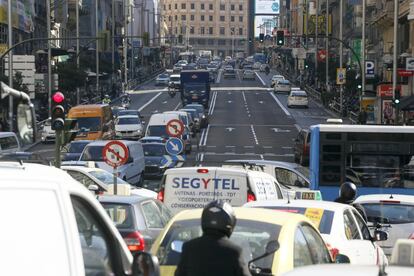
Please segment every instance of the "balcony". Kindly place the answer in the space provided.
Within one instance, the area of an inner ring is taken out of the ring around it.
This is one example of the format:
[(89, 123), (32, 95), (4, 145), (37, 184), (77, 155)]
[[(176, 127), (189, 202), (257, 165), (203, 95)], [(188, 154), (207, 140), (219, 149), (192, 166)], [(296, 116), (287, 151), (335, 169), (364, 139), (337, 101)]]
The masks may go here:
[(393, 19), (394, 5), (394, 1), (389, 1), (385, 2), (382, 9), (377, 9), (377, 13), (373, 15), (371, 22), (371, 24), (376, 25), (380, 28), (384, 28), (389, 27), (393, 25)]
[(414, 20), (414, 0), (411, 0), (409, 7), (410, 5), (410, 11), (408, 15), (408, 20)]

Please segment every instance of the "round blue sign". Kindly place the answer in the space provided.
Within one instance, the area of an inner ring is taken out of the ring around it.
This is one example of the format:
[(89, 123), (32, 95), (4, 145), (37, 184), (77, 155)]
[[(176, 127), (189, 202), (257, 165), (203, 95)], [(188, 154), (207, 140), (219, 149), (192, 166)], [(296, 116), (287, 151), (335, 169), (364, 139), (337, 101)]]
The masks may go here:
[(276, 2), (272, 4), (272, 11), (274, 12), (278, 12), (279, 10), (279, 3)]
[(174, 138), (171, 138), (166, 142), (165, 147), (168, 154), (172, 155), (176, 155), (180, 154), (183, 150), (184, 146), (182, 141), (181, 140), (181, 139), (173, 137)]

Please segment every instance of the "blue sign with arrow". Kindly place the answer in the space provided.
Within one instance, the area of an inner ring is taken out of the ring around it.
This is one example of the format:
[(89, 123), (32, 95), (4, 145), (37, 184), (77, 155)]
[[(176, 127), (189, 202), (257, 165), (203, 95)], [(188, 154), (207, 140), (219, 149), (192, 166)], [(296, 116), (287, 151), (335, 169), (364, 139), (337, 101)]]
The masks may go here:
[(168, 155), (164, 155), (160, 163), (162, 168), (163, 167), (170, 168), (174, 167), (178, 167), (182, 166), (185, 161), (185, 156), (179, 155), (171, 155), (173, 156)]
[(169, 153), (171, 155), (176, 155), (180, 154), (183, 150), (184, 146), (182, 141), (178, 138), (171, 138), (166, 142), (165, 146), (167, 153)]

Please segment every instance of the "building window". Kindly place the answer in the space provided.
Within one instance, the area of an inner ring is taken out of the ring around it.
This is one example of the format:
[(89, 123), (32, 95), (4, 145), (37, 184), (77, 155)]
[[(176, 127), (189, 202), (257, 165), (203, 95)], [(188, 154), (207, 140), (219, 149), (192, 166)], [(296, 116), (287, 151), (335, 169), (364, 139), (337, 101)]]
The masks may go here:
[(166, 9), (166, 5), (164, 3), (163, 8), (165, 11)]
[(200, 27), (200, 34), (203, 35), (205, 34), (205, 28), (204, 27)]
[(209, 27), (209, 34), (212, 35), (214, 34), (214, 30), (213, 27)]
[(225, 35), (225, 28), (224, 27), (220, 27), (220, 33), (219, 31), (220, 35)]
[(213, 16), (211, 14), (209, 17), (209, 21), (213, 21)]
[(168, 16), (168, 21), (171, 21), (172, 20), (172, 16)]
[(182, 3), (181, 5), (181, 9), (186, 9), (186, 3)]
[(235, 28), (233, 27), (231, 27), (230, 31), (232, 32), (229, 34), (234, 35), (235, 35)]
[(239, 35), (243, 35), (243, 28), (239, 28)]
[(205, 7), (204, 3), (201, 3), (200, 5), (200, 9), (203, 10), (205, 9)]
[(239, 10), (242, 11), (243, 9), (243, 5), (241, 4), (239, 4)]
[(195, 4), (193, 3), (192, 4), (191, 2), (190, 7), (193, 11), (195, 8)]
[(213, 39), (208, 39), (208, 45), (214, 45), (215, 44), (215, 40)]
[(190, 26), (190, 34), (194, 34), (194, 26)]
[(225, 20), (225, 16), (220, 16), (220, 21), (224, 22)]
[(169, 4), (168, 7), (169, 10), (171, 10), (171, 4)]
[(234, 11), (235, 9), (235, 5), (233, 4), (231, 4), (231, 10)]
[(175, 21), (179, 20), (178, 19), (178, 16), (176, 14), (174, 17)]
[(193, 21), (194, 21), (194, 15), (192, 15), (194, 14), (190, 15), (190, 20)]
[(222, 46), (220, 45), (226, 45), (226, 40), (224, 39), (219, 39), (218, 41), (218, 45)]
[(223, 11), (225, 10), (225, 4), (220, 4), (220, 10)]
[(234, 22), (235, 21), (235, 17), (233, 16), (231, 16), (231, 22)]
[(239, 16), (239, 22), (243, 22), (243, 16)]
[(213, 4), (209, 4), (209, 10), (213, 10)]
[(178, 29), (179, 28), (175, 27), (175, 34), (178, 34)]
[(175, 10), (179, 9), (178, 8), (178, 4), (176, 2), (175, 4)]
[(181, 15), (181, 20), (184, 21), (186, 20), (186, 15)]
[(199, 20), (204, 21), (205, 20), (205, 16), (203, 15), (201, 15), (201, 19)]
[(206, 40), (204, 39), (198, 39), (198, 44), (201, 45), (205, 45), (206, 44)]
[(181, 31), (180, 32), (181, 34), (185, 34), (186, 32), (186, 27), (188, 26), (181, 26)]

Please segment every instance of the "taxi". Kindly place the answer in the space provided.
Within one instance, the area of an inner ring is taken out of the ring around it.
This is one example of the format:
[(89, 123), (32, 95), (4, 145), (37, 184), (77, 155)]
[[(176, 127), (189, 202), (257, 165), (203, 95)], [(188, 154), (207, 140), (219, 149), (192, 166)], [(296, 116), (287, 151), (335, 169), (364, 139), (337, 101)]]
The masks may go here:
[(273, 200), (271, 201), (250, 202), (244, 205), (245, 207), (264, 208), (292, 213), (302, 214), (311, 220), (318, 229), (329, 248), (333, 257), (339, 253), (347, 256), (352, 264), (361, 264), (366, 265), (385, 264), (389, 263), (383, 251), (375, 242), (386, 238), (386, 232), (379, 231), (372, 237), (366, 223), (356, 209), (349, 205), (342, 204), (328, 201), (308, 200)]
[[(246, 263), (264, 254), (269, 242), (277, 242), (279, 246), (277, 250), (268, 257), (250, 263), (250, 270), (257, 268), (268, 271), (270, 275), (280, 275), (297, 267), (332, 262), (330, 254), (318, 230), (313, 225), (311, 221), (302, 215), (279, 212), (271, 210), (235, 207), (234, 210), (238, 221), (230, 239), (235, 243), (243, 248), (243, 255)], [(151, 248), (151, 253), (159, 258), (161, 276), (173, 276), (180, 257), (183, 242), (202, 236), (201, 221), (202, 209), (184, 210), (176, 215), (163, 230)]]

